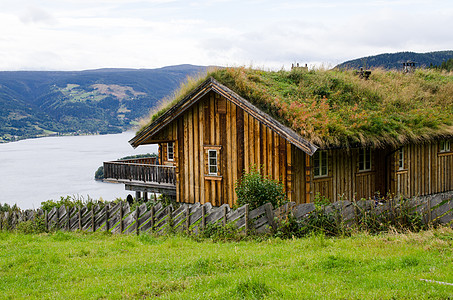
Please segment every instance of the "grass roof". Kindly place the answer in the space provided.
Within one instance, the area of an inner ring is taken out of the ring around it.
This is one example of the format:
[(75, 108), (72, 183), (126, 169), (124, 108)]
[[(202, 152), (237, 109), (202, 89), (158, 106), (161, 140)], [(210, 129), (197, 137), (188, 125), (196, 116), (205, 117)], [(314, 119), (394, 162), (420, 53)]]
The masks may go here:
[(409, 142), (421, 142), (439, 138), (453, 136), (453, 74), (430, 70), (419, 69), (412, 73), (406, 74), (396, 71), (373, 70), (368, 80), (361, 79), (354, 70), (315, 70), (295, 69), (291, 71), (266, 71), (240, 67), (214, 70), (184, 86), (180, 93), (167, 101), (167, 106), (153, 115), (150, 121), (153, 121), (181, 99), (194, 87), (210, 76), (231, 89), (244, 98), (285, 125), (291, 128), (304, 138), (320, 147), (349, 147), (355, 145), (378, 147), (386, 145), (399, 145)]

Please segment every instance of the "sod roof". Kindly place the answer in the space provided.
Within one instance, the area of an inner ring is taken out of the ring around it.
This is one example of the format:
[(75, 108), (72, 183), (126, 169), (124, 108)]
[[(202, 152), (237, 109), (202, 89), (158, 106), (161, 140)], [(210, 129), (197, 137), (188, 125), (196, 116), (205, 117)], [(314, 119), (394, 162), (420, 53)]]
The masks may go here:
[(396, 146), (411, 142), (422, 142), (453, 136), (453, 74), (420, 69), (408, 74), (395, 71), (373, 70), (368, 80), (362, 79), (352, 70), (318, 70), (294, 69), (290, 71), (266, 71), (240, 67), (220, 69), (209, 72), (206, 77), (194, 80), (168, 101), (167, 106), (153, 115), (151, 121), (155, 120), (199, 84), (211, 76), (260, 109), (296, 132), (304, 139), (322, 148), (362, 146), (379, 147), (390, 145)]

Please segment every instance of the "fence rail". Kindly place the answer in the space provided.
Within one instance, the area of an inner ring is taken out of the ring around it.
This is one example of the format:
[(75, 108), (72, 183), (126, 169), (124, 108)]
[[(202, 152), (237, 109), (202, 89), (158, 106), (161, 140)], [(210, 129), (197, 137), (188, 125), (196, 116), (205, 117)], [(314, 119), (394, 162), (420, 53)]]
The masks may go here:
[[(47, 230), (86, 231), (107, 231), (115, 234), (126, 233), (136, 233), (152, 231), (160, 233), (170, 230), (197, 234), (211, 224), (216, 224), (220, 226), (232, 225), (247, 234), (251, 231), (258, 233), (264, 233), (277, 228), (279, 222), (290, 214), (297, 220), (302, 220), (310, 216), (316, 209), (315, 205), (311, 203), (296, 205), (293, 201), (275, 209), (269, 203), (250, 211), (248, 204), (234, 210), (225, 204), (219, 207), (214, 207), (209, 203), (183, 204), (175, 210), (172, 205), (164, 207), (161, 202), (153, 206), (145, 203), (132, 210), (127, 202), (121, 202), (103, 207), (98, 206), (65, 208), (67, 207), (54, 208), (48, 212), (40, 209), (0, 213), (0, 230), (14, 230), (20, 222), (34, 220), (38, 216), (43, 217)], [(395, 216), (395, 211), (402, 205), (406, 205), (423, 216), (423, 223), (428, 224), (446, 224), (453, 225), (453, 198), (442, 195), (423, 199), (417, 198), (404, 202), (390, 201), (382, 204), (378, 204), (371, 200), (362, 200), (353, 203), (349, 201), (339, 201), (323, 207), (324, 212), (332, 214), (342, 222), (353, 224), (358, 221), (360, 217), (367, 213), (378, 215), (385, 213)]]

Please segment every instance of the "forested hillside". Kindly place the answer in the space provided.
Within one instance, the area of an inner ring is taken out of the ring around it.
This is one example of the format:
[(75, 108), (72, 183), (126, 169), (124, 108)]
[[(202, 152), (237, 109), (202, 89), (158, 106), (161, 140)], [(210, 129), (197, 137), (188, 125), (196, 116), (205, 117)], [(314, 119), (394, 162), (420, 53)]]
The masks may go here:
[(436, 66), (440, 66), (443, 62), (453, 58), (453, 51), (438, 51), (434, 52), (422, 53), (408, 52), (390, 53), (364, 57), (344, 62), (335, 67), (342, 69), (344, 68), (357, 69), (361, 67), (369, 69), (380, 67), (386, 69), (395, 69), (399, 70), (403, 68), (403, 62), (411, 61), (416, 62), (416, 67), (428, 67), (432, 65)]
[(179, 65), (157, 69), (107, 69), (67, 72), (39, 71), (22, 71), (0, 72), (0, 142), (9, 141), (32, 137), (61, 134), (108, 133), (120, 132), (132, 126), (136, 120), (148, 114), (149, 110), (161, 99), (170, 94), (189, 75), (195, 75), (204, 71), (207, 67), (188, 65)]

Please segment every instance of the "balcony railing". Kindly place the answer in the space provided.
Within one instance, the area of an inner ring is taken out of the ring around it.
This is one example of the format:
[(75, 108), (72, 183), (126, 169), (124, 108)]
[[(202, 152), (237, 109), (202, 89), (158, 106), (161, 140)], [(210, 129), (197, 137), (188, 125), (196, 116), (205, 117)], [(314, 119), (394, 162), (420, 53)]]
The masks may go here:
[(143, 159), (138, 159), (104, 162), (104, 176), (105, 180), (116, 181), (124, 183), (128, 182), (140, 182), (148, 184), (171, 185), (176, 186), (176, 182), (175, 167), (173, 166), (156, 165), (156, 158), (145, 158)]

